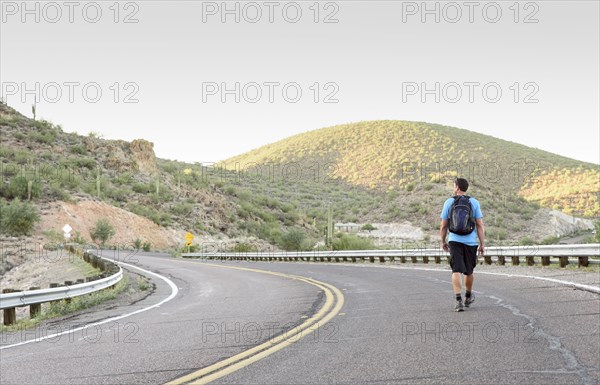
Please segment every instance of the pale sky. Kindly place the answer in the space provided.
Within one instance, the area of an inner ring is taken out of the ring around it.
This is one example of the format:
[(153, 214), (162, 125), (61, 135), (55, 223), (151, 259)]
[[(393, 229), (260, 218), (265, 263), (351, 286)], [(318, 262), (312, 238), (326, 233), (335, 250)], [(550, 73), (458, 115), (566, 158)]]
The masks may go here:
[(2, 22), (0, 30), (0, 80), (3, 99), (29, 117), (34, 98), (38, 93), (38, 116), (62, 125), (64, 131), (84, 134), (95, 131), (110, 139), (146, 139), (153, 142), (158, 157), (194, 162), (218, 161), (304, 131), (350, 122), (383, 119), (423, 121), (464, 128), (597, 164), (600, 156), (599, 111), (599, 1), (478, 2), (435, 2), (367, 1), (225, 2), (183, 1), (110, 1), (86, 2), (1, 1)]

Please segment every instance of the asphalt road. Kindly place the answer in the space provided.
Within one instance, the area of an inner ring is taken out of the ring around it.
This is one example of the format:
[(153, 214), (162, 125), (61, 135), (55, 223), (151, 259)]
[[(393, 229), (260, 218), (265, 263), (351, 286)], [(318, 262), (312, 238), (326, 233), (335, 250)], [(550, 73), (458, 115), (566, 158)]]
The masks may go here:
[[(162, 384), (221, 361), (293, 330), (327, 303), (325, 292), (312, 284), (290, 278), (224, 267), (229, 266), (266, 270), (302, 276), (332, 285), (343, 293), (343, 305), (338, 314), (314, 332), (249, 365), (215, 380), (214, 384), (586, 384), (600, 384), (600, 295), (552, 283), (521, 278), (484, 275), (476, 276), (476, 303), (463, 313), (454, 313), (449, 272), (377, 267), (298, 263), (206, 262), (191, 260), (174, 260), (157, 254), (136, 255), (127, 262), (166, 276), (177, 286), (177, 295), (159, 307), (98, 326), (72, 332), (79, 326), (146, 308), (172, 296), (174, 290), (163, 280), (152, 276), (157, 291), (138, 303), (80, 315), (43, 328), (0, 334), (0, 381), (2, 385), (17, 384)], [(66, 333), (45, 341), (41, 338), (58, 331)], [(19, 342), (33, 339), (39, 341), (6, 348)]]

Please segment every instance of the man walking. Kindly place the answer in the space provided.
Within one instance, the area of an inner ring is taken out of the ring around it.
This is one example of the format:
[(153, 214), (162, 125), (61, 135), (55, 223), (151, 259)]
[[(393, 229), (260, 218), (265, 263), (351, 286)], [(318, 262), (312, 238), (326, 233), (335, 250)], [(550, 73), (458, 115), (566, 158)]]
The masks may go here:
[[(480, 205), (476, 199), (466, 195), (469, 185), (468, 181), (463, 178), (456, 178), (454, 184), (454, 196), (445, 201), (441, 215), (440, 237), (443, 250), (450, 253), (450, 265), (452, 269), (452, 283), (456, 301), (455, 312), (463, 311), (465, 307), (469, 307), (475, 300), (472, 290), (474, 277), (473, 271), (477, 263), (477, 252), (484, 256), (484, 238), (485, 232)], [(465, 300), (463, 305), (461, 294), (462, 290), (462, 274), (465, 274)], [(445, 239), (449, 230), (448, 244)], [(479, 239), (479, 246), (476, 240)]]

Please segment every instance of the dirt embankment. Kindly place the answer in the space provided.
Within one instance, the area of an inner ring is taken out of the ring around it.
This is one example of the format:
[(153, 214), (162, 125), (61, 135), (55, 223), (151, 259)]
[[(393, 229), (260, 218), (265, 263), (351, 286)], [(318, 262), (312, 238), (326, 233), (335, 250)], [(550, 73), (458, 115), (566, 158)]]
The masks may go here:
[(77, 231), (88, 242), (92, 243), (90, 231), (95, 225), (98, 219), (105, 218), (111, 223), (115, 230), (115, 235), (110, 239), (109, 244), (115, 244), (121, 246), (131, 246), (136, 239), (140, 239), (151, 244), (152, 249), (167, 249), (175, 247), (183, 238), (185, 232), (163, 228), (146, 218), (99, 201), (89, 200), (85, 200), (75, 203), (57, 202), (50, 203), (42, 212), (42, 218), (36, 233), (40, 234), (52, 229), (62, 234), (62, 229), (65, 224), (69, 224), (73, 229), (71, 233), (74, 237)]
[(532, 220), (532, 225), (530, 228), (532, 239), (541, 240), (548, 237), (562, 237), (570, 235), (579, 231), (590, 231), (594, 229), (594, 226), (592, 220), (574, 217), (559, 211), (542, 208), (536, 214)]

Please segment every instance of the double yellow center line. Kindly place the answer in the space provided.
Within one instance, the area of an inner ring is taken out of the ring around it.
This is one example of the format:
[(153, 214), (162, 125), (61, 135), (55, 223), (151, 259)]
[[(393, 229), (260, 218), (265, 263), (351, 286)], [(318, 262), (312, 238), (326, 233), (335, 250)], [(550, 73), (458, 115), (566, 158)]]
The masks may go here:
[(283, 348), (288, 346), (313, 332), (328, 322), (339, 313), (344, 303), (344, 297), (341, 291), (333, 286), (310, 278), (265, 270), (203, 263), (202, 266), (209, 266), (247, 271), (273, 275), (304, 282), (318, 287), (325, 293), (326, 299), (324, 304), (318, 312), (291, 331), (282, 334), (262, 344), (226, 359), (169, 382), (164, 385), (198, 384), (206, 384), (236, 371), (270, 355)]

